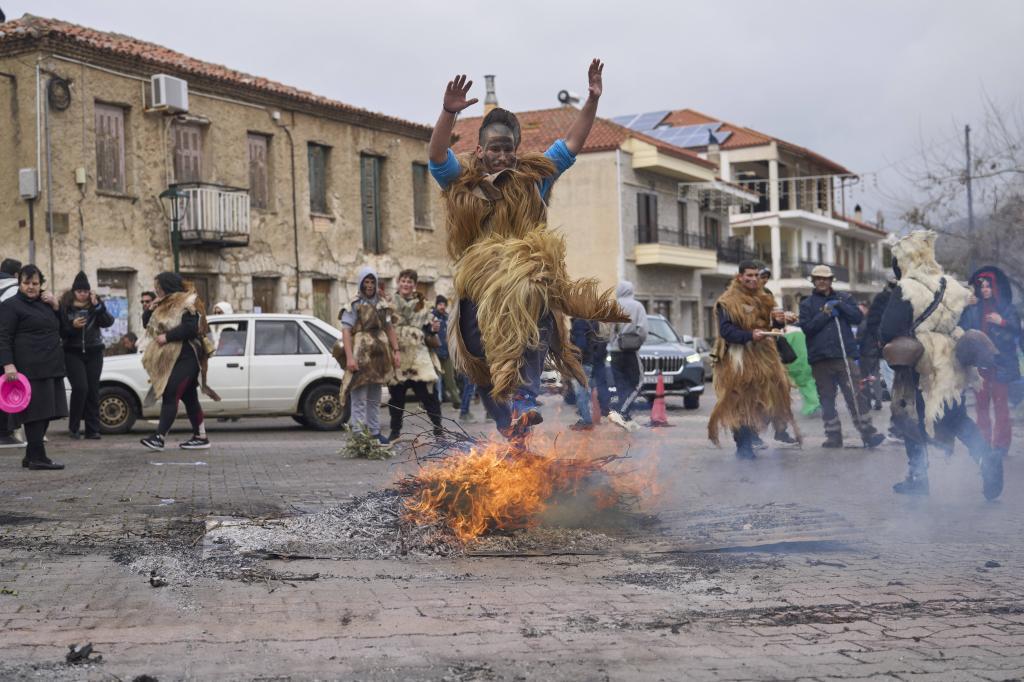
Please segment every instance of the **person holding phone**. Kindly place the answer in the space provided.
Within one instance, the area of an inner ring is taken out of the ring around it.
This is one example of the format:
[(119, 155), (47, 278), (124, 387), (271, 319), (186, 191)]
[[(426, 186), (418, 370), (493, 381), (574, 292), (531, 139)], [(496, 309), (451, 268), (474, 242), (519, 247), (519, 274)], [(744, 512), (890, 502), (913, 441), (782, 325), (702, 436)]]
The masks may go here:
[[(60, 316), (67, 375), (72, 388), (69, 410), (69, 435), (74, 439), (100, 439), (99, 398), (99, 384), (102, 371), (105, 346), (101, 330), (113, 326), (114, 319), (100, 298), (93, 292), (87, 275), (80, 271), (75, 278), (71, 288), (62, 295), (60, 305)], [(80, 427), (83, 419), (85, 423), (85, 433), (81, 434)]]

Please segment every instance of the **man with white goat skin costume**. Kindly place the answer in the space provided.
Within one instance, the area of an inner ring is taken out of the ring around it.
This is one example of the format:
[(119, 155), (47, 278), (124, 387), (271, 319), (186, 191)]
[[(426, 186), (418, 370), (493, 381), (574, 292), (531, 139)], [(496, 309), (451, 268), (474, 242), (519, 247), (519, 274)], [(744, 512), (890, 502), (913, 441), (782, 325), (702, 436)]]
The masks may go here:
[(905, 442), (909, 467), (906, 479), (893, 486), (895, 492), (906, 494), (927, 494), (929, 488), (927, 474), (928, 466), (926, 445), (930, 440), (951, 450), (953, 438), (961, 440), (968, 448), (971, 455), (981, 466), (984, 496), (991, 501), (1001, 495), (1003, 484), (1002, 456), (989, 447), (977, 426), (967, 414), (964, 391), (979, 380), (977, 369), (961, 364), (956, 352), (957, 343), (964, 333), (958, 324), (972, 294), (969, 289), (945, 274), (935, 259), (934, 245), (936, 234), (930, 231), (916, 231), (893, 244), (893, 268), (899, 280), (883, 316), (879, 333), (883, 345), (899, 337), (914, 337), (923, 347), (923, 353), (912, 367), (898, 367), (894, 381), (892, 405), (894, 422)]

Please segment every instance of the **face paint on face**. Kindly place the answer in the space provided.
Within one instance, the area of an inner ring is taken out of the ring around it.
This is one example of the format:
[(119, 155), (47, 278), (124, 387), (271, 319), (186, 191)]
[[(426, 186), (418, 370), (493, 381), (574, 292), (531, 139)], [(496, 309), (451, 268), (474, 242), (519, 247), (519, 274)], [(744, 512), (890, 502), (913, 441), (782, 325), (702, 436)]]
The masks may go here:
[(506, 126), (495, 124), (485, 129), (482, 144), (477, 147), (476, 155), (482, 162), (488, 173), (495, 173), (508, 168), (514, 168), (516, 164), (516, 151), (514, 135), (511, 129)]
[(368, 275), (363, 280), (360, 287), (364, 297), (368, 298), (372, 298), (375, 296), (377, 289), (376, 279), (372, 275)]

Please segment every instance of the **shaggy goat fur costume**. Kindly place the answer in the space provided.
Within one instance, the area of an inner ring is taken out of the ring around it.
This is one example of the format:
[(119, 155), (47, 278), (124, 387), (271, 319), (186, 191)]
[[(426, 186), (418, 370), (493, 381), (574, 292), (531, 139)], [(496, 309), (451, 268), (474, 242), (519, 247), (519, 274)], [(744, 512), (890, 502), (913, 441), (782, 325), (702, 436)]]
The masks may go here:
[(555, 335), (550, 344), (550, 354), (558, 370), (586, 384), (578, 350), (570, 343), (567, 316), (611, 322), (627, 322), (610, 289), (600, 292), (596, 278), (570, 280), (565, 265), (565, 241), (561, 235), (545, 228), (546, 207), (537, 183), (556, 172), (552, 161), (539, 153), (520, 156), (517, 167), (489, 175), (475, 155), (462, 157), (463, 174), (442, 193), (447, 205), (448, 252), (456, 262), (455, 296), (474, 301), (478, 307), (478, 320), (486, 359), (470, 355), (460, 335), (458, 304), (453, 307), (449, 328), (449, 348), (454, 365), (477, 385), (492, 386), (492, 395), (499, 400), (508, 400), (522, 383), (521, 371), (524, 350), (540, 345), (539, 320), (550, 312), (555, 319)]
[(401, 366), (395, 371), (396, 376), (392, 384), (400, 383), (408, 380), (420, 382), (436, 382), (438, 377), (432, 354), (425, 344), (424, 326), (429, 324), (431, 309), (426, 304), (423, 296), (417, 292), (411, 299), (406, 299), (400, 295), (395, 296), (393, 321), (400, 350)]
[[(204, 306), (194, 291), (170, 293), (160, 301), (153, 310), (145, 332), (145, 337), (148, 342), (142, 359), (142, 363), (149, 376), (152, 390), (145, 400), (147, 404), (163, 395), (168, 379), (185, 343), (192, 352), (196, 353), (200, 368), (200, 387), (202, 392), (215, 401), (220, 401), (220, 397), (207, 383), (208, 358), (201, 339), (209, 333)], [(187, 312), (199, 315), (198, 329), (200, 338), (186, 341), (169, 341), (162, 346), (155, 342), (156, 338), (181, 324), (183, 314)]]
[[(915, 336), (925, 349), (915, 368), (920, 378), (920, 389), (923, 395), (925, 407), (924, 420), (928, 436), (934, 436), (934, 423), (944, 414), (946, 409), (960, 402), (965, 389), (980, 380), (977, 370), (961, 365), (956, 357), (955, 348), (964, 331), (957, 325), (972, 293), (969, 289), (950, 277), (946, 277), (946, 288), (942, 301), (936, 309), (915, 331)], [(899, 295), (912, 306), (914, 318), (918, 318), (932, 303), (944, 275), (942, 267), (936, 262), (934, 248), (936, 234), (931, 231), (918, 230), (897, 241), (892, 247), (892, 252), (899, 265), (901, 276), (898, 282)]]
[[(778, 429), (791, 424), (798, 440), (802, 439), (791, 409), (789, 377), (779, 355), (776, 343), (771, 339), (739, 345), (728, 345), (720, 335), (715, 344), (716, 363), (712, 380), (718, 399), (708, 421), (708, 438), (717, 445), (719, 441), (719, 431), (723, 428), (735, 430), (745, 425), (758, 433), (770, 422)], [(715, 324), (718, 328), (719, 305), (723, 308), (734, 324), (745, 330), (770, 329), (774, 297), (762, 289), (755, 292), (749, 291), (735, 278), (727, 290), (718, 300), (715, 307)]]
[[(339, 393), (340, 402), (342, 407), (346, 404), (351, 390), (367, 384), (396, 384), (395, 374), (387, 331), (387, 324), (393, 321), (392, 303), (384, 297), (379, 297), (375, 306), (358, 297), (352, 301), (357, 319), (351, 329), (353, 353), (357, 362), (358, 370), (354, 372), (345, 371)], [(341, 366), (346, 368), (346, 358), (343, 349), (335, 356)]]

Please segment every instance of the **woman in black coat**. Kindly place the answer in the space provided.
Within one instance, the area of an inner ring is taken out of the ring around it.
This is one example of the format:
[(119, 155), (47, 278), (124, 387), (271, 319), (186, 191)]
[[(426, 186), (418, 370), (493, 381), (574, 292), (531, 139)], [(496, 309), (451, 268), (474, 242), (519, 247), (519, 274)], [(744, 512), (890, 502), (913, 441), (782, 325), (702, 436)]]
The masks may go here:
[(25, 410), (12, 416), (16, 426), (24, 426), (27, 444), (23, 466), (35, 470), (63, 469), (64, 465), (50, 460), (45, 452), (44, 438), (50, 421), (69, 416), (64, 384), (65, 367), (60, 330), (59, 304), (53, 293), (41, 291), (45, 279), (37, 266), (29, 264), (23, 267), (18, 274), (19, 292), (0, 307), (0, 362), (3, 366), (6, 381), (15, 381), (19, 372), (27, 377), (31, 385), (31, 401)]
[(114, 319), (98, 296), (91, 291), (91, 286), (85, 272), (78, 272), (71, 289), (62, 296), (60, 305), (61, 323), (67, 375), (72, 388), (69, 415), (69, 433), (72, 438), (79, 439), (84, 436), (79, 429), (84, 417), (85, 425), (85, 439), (100, 439), (99, 400), (99, 387), (102, 370), (105, 345), (102, 338), (101, 329), (112, 327)]

